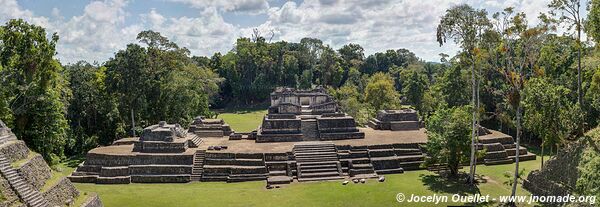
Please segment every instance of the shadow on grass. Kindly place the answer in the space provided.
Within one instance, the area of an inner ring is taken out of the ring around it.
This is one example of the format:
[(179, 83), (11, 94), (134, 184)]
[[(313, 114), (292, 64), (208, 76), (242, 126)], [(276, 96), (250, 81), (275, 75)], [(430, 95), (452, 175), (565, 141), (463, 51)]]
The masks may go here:
[[(421, 180), (430, 191), (437, 193), (443, 193), (465, 195), (471, 195), (477, 193), (479, 193), (479, 189), (475, 186), (470, 185), (465, 182), (467, 174), (462, 173), (456, 177), (448, 177), (441, 175), (435, 174), (437, 175), (421, 175), (420, 178)], [(486, 182), (485, 180), (481, 180), (478, 182)], [(479, 180), (484, 178), (478, 178)]]
[[(464, 173), (462, 173), (455, 177), (449, 177), (442, 175), (438, 174), (432, 175), (421, 175), (420, 179), (429, 190), (435, 193), (456, 194), (463, 196), (478, 194), (481, 194), (479, 188), (466, 183), (468, 175)], [(495, 206), (498, 204), (495, 202), (488, 202), (484, 203), (465, 203), (465, 206)], [(487, 179), (482, 175), (477, 175), (476, 177), (477, 183), (481, 184), (483, 183), (487, 183)]]
[[(541, 149), (539, 146), (525, 145), (523, 146), (526, 147), (528, 151), (539, 156), (542, 156)], [(544, 151), (544, 156), (550, 156), (548, 157), (554, 156), (557, 154), (553, 152), (551, 152), (549, 147), (546, 147)]]

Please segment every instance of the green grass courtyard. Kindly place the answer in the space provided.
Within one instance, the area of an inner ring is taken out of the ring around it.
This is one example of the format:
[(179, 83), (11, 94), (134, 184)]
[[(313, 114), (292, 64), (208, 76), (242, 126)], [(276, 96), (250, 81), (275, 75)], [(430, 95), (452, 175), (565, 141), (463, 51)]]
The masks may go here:
[[(509, 165), (485, 166), (478, 166), (478, 174), (483, 177), (483, 182), (479, 184), (477, 188), (471, 188), (461, 182), (447, 180), (426, 170), (410, 171), (400, 174), (386, 175), (386, 181), (381, 183), (374, 179), (368, 180), (366, 184), (355, 184), (351, 183), (345, 186), (339, 181), (296, 183), (285, 185), (278, 189), (266, 189), (264, 181), (236, 183), (212, 182), (198, 182), (183, 184), (137, 184), (117, 185), (75, 184), (78, 189), (85, 193), (98, 193), (106, 207), (127, 206), (421, 206), (441, 206), (454, 205), (463, 203), (442, 203), (435, 205), (428, 203), (398, 203), (395, 196), (399, 193), (421, 195), (433, 195), (472, 194), (479, 192), (483, 195), (489, 194), (492, 198), (504, 195), (510, 195), (510, 186), (503, 184), (507, 179), (503, 174), (514, 169), (514, 164)], [(538, 161), (529, 161), (521, 163), (521, 168), (525, 169), (525, 173), (538, 168), (540, 164), (538, 156)], [(526, 190), (519, 188), (518, 195), (530, 195)], [(481, 206), (494, 206), (499, 203), (489, 203)]]
[(250, 108), (248, 109), (241, 109), (243, 110), (238, 109), (234, 111), (230, 110), (226, 110), (218, 115), (218, 118), (222, 118), (226, 123), (230, 125), (233, 130), (237, 132), (250, 132), (256, 129), (260, 125), (265, 114), (267, 114), (267, 110), (260, 108)]

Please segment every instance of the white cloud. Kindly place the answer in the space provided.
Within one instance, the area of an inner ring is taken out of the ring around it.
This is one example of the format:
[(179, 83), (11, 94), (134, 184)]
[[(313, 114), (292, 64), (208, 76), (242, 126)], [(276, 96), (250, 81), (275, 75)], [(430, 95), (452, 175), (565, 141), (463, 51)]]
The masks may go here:
[(162, 25), (165, 21), (165, 17), (157, 12), (155, 8), (152, 8), (150, 12), (150, 13), (141, 15), (143, 21), (148, 21), (154, 26), (158, 26)]
[(5, 22), (9, 20), (9, 19), (20, 18), (32, 23), (42, 26), (47, 27), (49, 26), (49, 22), (48, 18), (44, 17), (36, 16), (29, 10), (21, 8), (16, 0), (0, 0), (0, 22)]
[(94, 1), (85, 6), (83, 14), (79, 16), (75, 16), (63, 22), (55, 22), (58, 29), (58, 33), (61, 39), (58, 46), (59, 57), (65, 62), (74, 62), (82, 59), (88, 61), (106, 61), (115, 52), (123, 48), (129, 43), (134, 42), (136, 36), (143, 28), (140, 24), (128, 25), (124, 25), (125, 19), (129, 16), (125, 9), (127, 2), (122, 0), (108, 0), (104, 1)]
[[(305, 37), (319, 38), (336, 49), (348, 43), (357, 43), (364, 47), (366, 54), (392, 49), (407, 48), (426, 60), (438, 61), (441, 52), (453, 55), (459, 48), (452, 43), (440, 48), (435, 39), (435, 30), (440, 18), (448, 8), (456, 4), (467, 3), (477, 8), (485, 8), (490, 14), (511, 5), (527, 14), (530, 24), (536, 24), (538, 14), (547, 10), (547, 1), (535, 0), (515, 0), (499, 1), (477, 0), (429, 0), (423, 1), (401, 0), (306, 0), (301, 2), (289, 1), (277, 7), (270, 5), (268, 0), (236, 0), (230, 1), (208, 0), (167, 0), (185, 4), (198, 9), (199, 17), (177, 16), (167, 16), (153, 9), (144, 13), (130, 14), (128, 8), (129, 2), (124, 0), (111, 0), (93, 1), (86, 5), (80, 15), (66, 18), (62, 17), (59, 8), (53, 8), (49, 17), (35, 15), (32, 11), (22, 8), (16, 0), (0, 0), (0, 21), (4, 22), (12, 18), (22, 18), (30, 22), (47, 28), (48, 32), (57, 32), (61, 38), (57, 47), (58, 57), (64, 62), (74, 62), (80, 60), (104, 62), (120, 49), (124, 49), (127, 44), (136, 42), (136, 34), (143, 30), (151, 29), (159, 32), (178, 44), (190, 49), (193, 55), (211, 55), (215, 52), (226, 52), (231, 50), (237, 38), (241, 36), (250, 37), (254, 27), (243, 27), (233, 22), (226, 22), (223, 18), (223, 14), (231, 12), (252, 15), (260, 14), (266, 16), (266, 20), (255, 27), (263, 34), (269, 37), (272, 31), (274, 35), (273, 41), (283, 40), (294, 43)], [(244, 14), (236, 17), (243, 18)]]
[(210, 7), (214, 7), (224, 11), (238, 12), (254, 14), (258, 14), (266, 12), (269, 7), (269, 3), (265, 0), (170, 0), (168, 1), (184, 3), (192, 6), (192, 7), (204, 9)]
[(239, 35), (239, 29), (230, 23), (225, 22), (215, 7), (210, 7), (203, 10), (199, 18), (181, 17), (175, 17), (166, 19), (162, 18), (162, 15), (153, 10), (148, 14), (141, 15), (143, 21), (152, 22), (150, 29), (159, 32), (182, 47), (187, 47), (193, 54), (209, 56), (218, 51), (223, 52), (229, 51), (232, 47), (235, 40)]

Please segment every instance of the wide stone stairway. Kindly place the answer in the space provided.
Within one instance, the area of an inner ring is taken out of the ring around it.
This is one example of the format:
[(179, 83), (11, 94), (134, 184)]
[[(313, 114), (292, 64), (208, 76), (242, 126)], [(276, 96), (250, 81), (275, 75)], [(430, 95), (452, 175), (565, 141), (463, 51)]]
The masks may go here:
[(198, 150), (195, 152), (194, 159), (194, 163), (192, 168), (191, 181), (200, 181), (202, 177), (204, 161), (205, 157), (205, 150)]
[(198, 136), (194, 137), (195, 138), (189, 140), (188, 146), (193, 148), (197, 148), (203, 141), (199, 136)]
[(315, 141), (319, 139), (318, 129), (317, 122), (315, 119), (308, 119), (306, 120), (302, 120), (301, 123), (301, 128), (303, 136), (305, 141)]
[(28, 206), (35, 207), (48, 207), (50, 206), (48, 202), (42, 195), (41, 193), (34, 189), (27, 183), (25, 181), (11, 165), (9, 161), (2, 152), (0, 154), (0, 171), (5, 178), (13, 188), (17, 194)]
[(338, 158), (335, 146), (332, 142), (307, 142), (307, 143), (294, 144), (293, 153), (296, 161), (297, 173), (297, 178), (299, 182), (306, 181), (330, 180), (339, 179), (343, 179), (342, 174), (341, 164)]

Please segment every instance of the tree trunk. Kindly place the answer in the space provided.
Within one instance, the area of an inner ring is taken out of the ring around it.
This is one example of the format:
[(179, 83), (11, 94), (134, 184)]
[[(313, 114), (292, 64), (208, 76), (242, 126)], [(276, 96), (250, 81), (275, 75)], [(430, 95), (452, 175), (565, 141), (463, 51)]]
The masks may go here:
[(541, 168), (539, 169), (543, 169), (544, 163), (544, 142), (542, 142), (541, 147)]
[[(477, 131), (476, 129), (474, 144), (478, 144), (479, 136), (478, 129), (480, 126), (480, 118), (479, 114), (480, 104), (480, 94), (481, 74), (481, 68), (477, 67), (476, 71), (477, 71), (478, 76), (475, 78), (477, 78), (476, 97), (476, 111), (476, 125)], [(477, 168), (477, 152), (473, 157), (473, 179), (475, 179), (476, 172)]]
[(132, 136), (134, 137), (136, 136), (135, 131), (135, 124), (134, 111), (133, 107), (130, 109), (131, 113), (132, 129), (131, 128), (132, 132)]
[(577, 87), (578, 93), (578, 100), (581, 107), (583, 107), (583, 93), (582, 86), (581, 67), (581, 30), (579, 25), (577, 28), (577, 36), (578, 54), (578, 83)]
[(472, 62), (471, 70), (472, 74), (472, 103), (473, 109), (472, 116), (472, 130), (471, 145), (470, 166), (469, 184), (474, 184), (475, 171), (474, 170), (475, 148), (475, 137), (477, 133), (476, 128), (476, 108), (475, 110), (476, 104), (476, 88), (475, 71), (473, 58), (471, 58)]
[(519, 151), (520, 147), (520, 136), (521, 124), (520, 120), (521, 116), (521, 105), (517, 106), (516, 123), (516, 148), (517, 152), (515, 158), (515, 169), (513, 181), (512, 191), (511, 196), (515, 198), (518, 183), (519, 173), (519, 159), (520, 155)]

